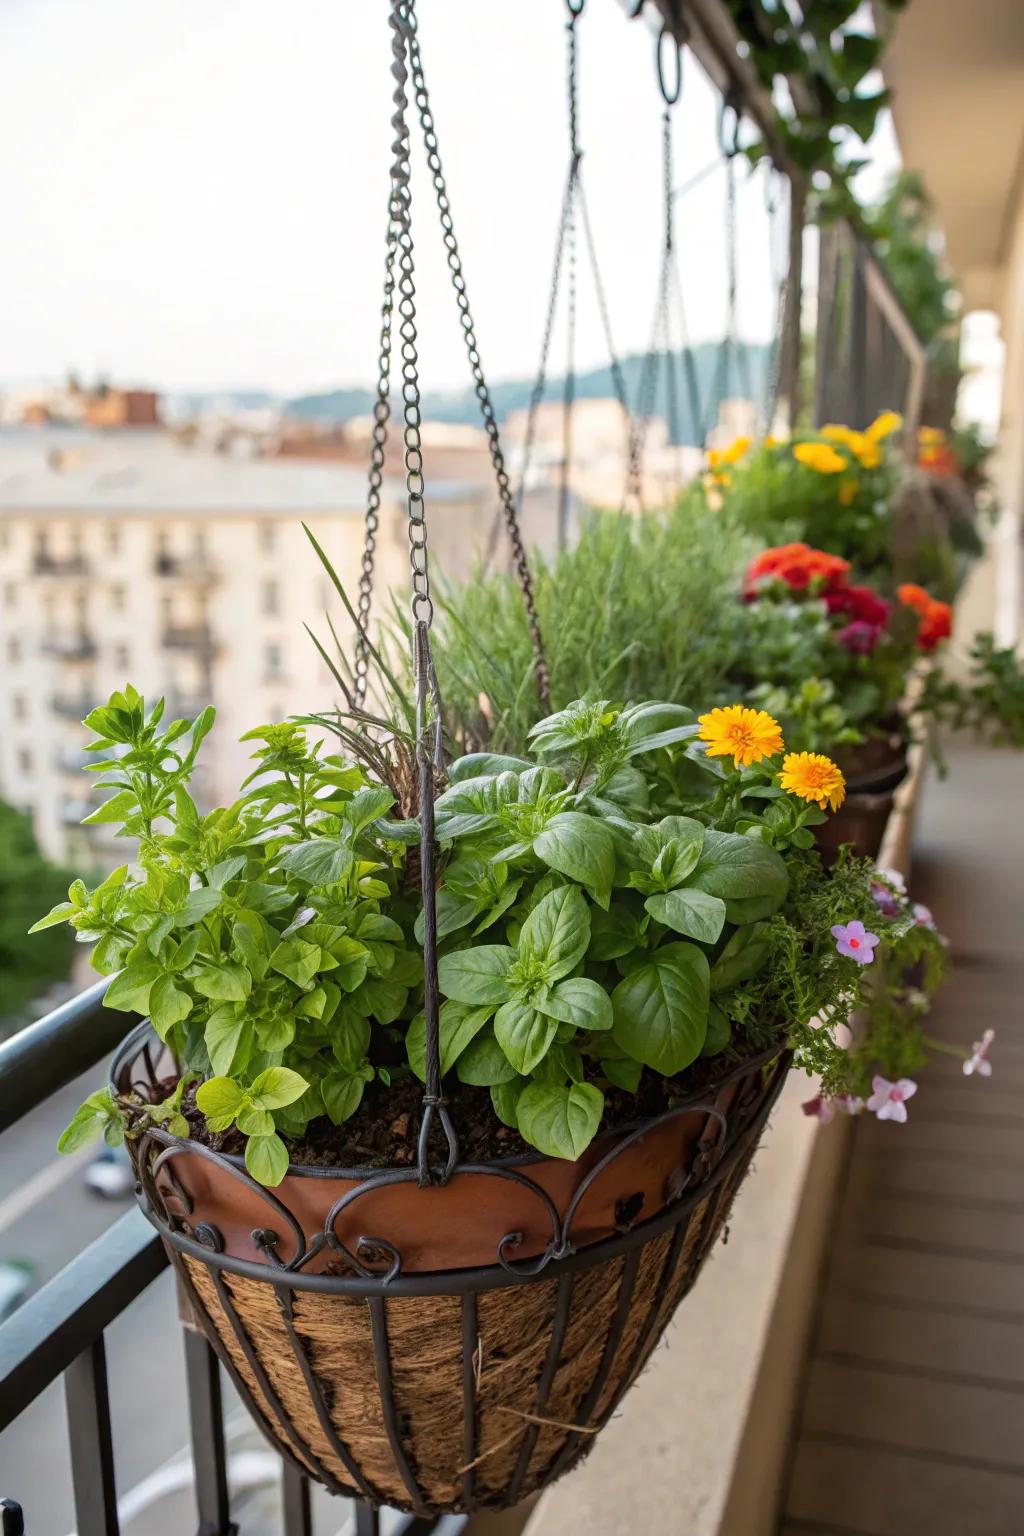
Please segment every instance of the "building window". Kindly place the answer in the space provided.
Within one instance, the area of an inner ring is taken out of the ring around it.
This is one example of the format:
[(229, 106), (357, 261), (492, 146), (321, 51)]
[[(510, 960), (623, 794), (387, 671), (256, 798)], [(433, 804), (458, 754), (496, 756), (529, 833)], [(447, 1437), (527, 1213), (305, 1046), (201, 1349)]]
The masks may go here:
[(26, 775), (32, 772), (33, 764), (32, 751), (26, 747), (22, 747), (18, 749), (17, 759), (19, 772)]
[(277, 615), (279, 611), (279, 588), (276, 580), (268, 579), (262, 583), (262, 612), (266, 615)]
[(12, 714), (14, 719), (23, 721), (27, 719), (29, 713), (27, 696), (20, 694), (16, 694), (12, 696)]
[(112, 610), (116, 612), (123, 612), (126, 604), (126, 590), (124, 586), (120, 584), (115, 584), (110, 589), (110, 601)]
[(21, 658), (21, 647), (20, 640), (15, 636), (10, 636), (7, 642), (7, 653), (8, 661), (13, 664), (19, 662)]
[(259, 528), (259, 548), (261, 553), (265, 555), (271, 555), (275, 552), (277, 543), (277, 529), (275, 523), (262, 523)]
[(281, 646), (276, 643), (268, 643), (265, 649), (266, 674), (271, 677), (279, 677), (282, 670), (282, 653)]

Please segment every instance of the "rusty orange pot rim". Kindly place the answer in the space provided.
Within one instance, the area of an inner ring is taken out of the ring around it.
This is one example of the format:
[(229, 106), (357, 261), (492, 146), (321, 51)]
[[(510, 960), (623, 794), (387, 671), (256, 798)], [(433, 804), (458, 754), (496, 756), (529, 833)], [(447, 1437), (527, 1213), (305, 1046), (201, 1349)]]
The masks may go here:
[[(675, 1112), (690, 1108), (698, 1109), (712, 1095), (717, 1094), (754, 1068), (770, 1065), (786, 1052), (785, 1042), (781, 1041), (734, 1063), (730, 1070), (672, 1106)], [(290, 1161), (283, 1181), (289, 1178), (330, 1179), (363, 1182), (386, 1171), (414, 1169), (416, 1164), (379, 1163), (358, 1165), (352, 1168), (294, 1163)], [(143, 1046), (153, 1040), (161, 1044), (150, 1019), (145, 1017), (123, 1040), (111, 1060), (107, 1084), (116, 1096), (122, 1093), (119, 1080), (125, 1068), (133, 1064)], [(468, 1164), (458, 1163), (454, 1171), (468, 1172), (480, 1166), (516, 1168), (547, 1162), (569, 1162), (578, 1160), (554, 1158), (537, 1150)], [(642, 1117), (598, 1132), (590, 1146), (633, 1134), (644, 1126), (652, 1126), (664, 1115), (664, 1110), (655, 1116)], [(160, 1141), (188, 1151), (191, 1142), (160, 1127)], [(246, 1172), (244, 1156), (219, 1150), (217, 1156)]]

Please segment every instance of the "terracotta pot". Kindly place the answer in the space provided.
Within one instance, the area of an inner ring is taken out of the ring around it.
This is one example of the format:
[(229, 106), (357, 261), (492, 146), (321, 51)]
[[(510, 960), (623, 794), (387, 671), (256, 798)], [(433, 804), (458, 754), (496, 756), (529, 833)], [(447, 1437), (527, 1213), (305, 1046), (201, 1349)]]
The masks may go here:
[(846, 780), (849, 794), (864, 792), (878, 793), (896, 788), (907, 774), (907, 748), (902, 726), (897, 722), (885, 735), (870, 738), (859, 745), (837, 752), (835, 756)]
[[(276, 1193), (259, 1189), (236, 1163), (154, 1129), (131, 1142), (143, 1208), (163, 1237), (193, 1321), (206, 1334), (261, 1429), (287, 1460), (337, 1494), (410, 1510), (418, 1516), (512, 1506), (580, 1461), (640, 1371), (721, 1231), (788, 1068), (787, 1054), (768, 1054), (726, 1071), (698, 1099), (650, 1123), (603, 1137), (575, 1164), (537, 1156), (456, 1170), (444, 1187), (417, 1188), (415, 1170), (291, 1170)], [(114, 1083), (120, 1090), (155, 1079), (145, 1027), (115, 1058)]]
[(859, 857), (877, 858), (894, 801), (894, 790), (889, 790), (872, 793), (849, 793), (839, 811), (829, 816), (826, 822), (814, 829), (816, 844), (826, 865), (833, 864), (842, 844), (851, 844)]
[[(465, 1166), (450, 1183), (420, 1189), (413, 1166), (392, 1170), (393, 1183), (381, 1183), (379, 1169), (336, 1169), (292, 1165), (282, 1183), (270, 1192), (250, 1179), (239, 1156), (211, 1153), (198, 1143), (167, 1137), (165, 1167), (174, 1179), (173, 1198), (194, 1227), (207, 1226), (217, 1231), (226, 1251), (242, 1259), (262, 1261), (267, 1253), (266, 1230), (276, 1231), (275, 1255), (288, 1265), (328, 1230), (350, 1254), (378, 1235), (401, 1254), (403, 1274), (480, 1268), (495, 1262), (499, 1252), (518, 1263), (539, 1257), (552, 1243), (553, 1224), (571, 1218), (573, 1247), (586, 1247), (621, 1231), (625, 1214), (630, 1225), (657, 1215), (681, 1190), (684, 1173), (700, 1149), (711, 1160), (725, 1134), (729, 1115), (744, 1093), (757, 1086), (763, 1061), (753, 1065), (730, 1066), (709, 1089), (647, 1125), (600, 1135), (576, 1162), (533, 1154), (500, 1160), (486, 1166)], [(113, 1083), (120, 1093), (140, 1084), (138, 1065), (122, 1056), (114, 1064)], [(329, 1242), (302, 1266), (311, 1273), (333, 1271), (338, 1251)], [(144, 1030), (137, 1031), (128, 1050), (138, 1057), (143, 1040), (156, 1044)]]

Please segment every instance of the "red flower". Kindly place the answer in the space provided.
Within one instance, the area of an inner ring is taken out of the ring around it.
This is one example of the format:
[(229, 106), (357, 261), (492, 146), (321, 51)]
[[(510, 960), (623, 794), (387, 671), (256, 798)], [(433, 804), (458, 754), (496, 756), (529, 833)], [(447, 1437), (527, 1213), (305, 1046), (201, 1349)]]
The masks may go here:
[(881, 629), (888, 623), (890, 604), (867, 586), (845, 586), (825, 593), (825, 601), (830, 613), (847, 615), (853, 620)]
[(917, 639), (918, 646), (925, 651), (932, 651), (944, 640), (949, 638), (952, 632), (951, 611), (950, 605), (934, 600), (921, 618)]
[(836, 641), (853, 654), (870, 654), (875, 648), (883, 632), (883, 627), (855, 618), (836, 633)]

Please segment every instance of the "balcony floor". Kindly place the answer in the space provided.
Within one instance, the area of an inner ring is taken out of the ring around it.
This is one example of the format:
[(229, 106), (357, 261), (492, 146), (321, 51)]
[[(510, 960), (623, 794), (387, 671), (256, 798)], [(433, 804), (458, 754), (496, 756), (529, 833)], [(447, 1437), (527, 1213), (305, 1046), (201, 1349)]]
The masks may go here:
[(955, 969), (929, 1021), (931, 1035), (967, 1047), (989, 1025), (996, 1030), (993, 1077), (965, 1079), (955, 1058), (939, 1057), (925, 1071), (905, 1127), (858, 1118), (812, 1350), (779, 1536), (1018, 1536), (1024, 1529), (1024, 995), (1021, 913), (1024, 903), (1024, 822), (1020, 819), (1021, 755), (963, 746), (953, 751), (949, 780), (928, 779), (916, 842), (913, 895), (930, 906), (951, 943)]

